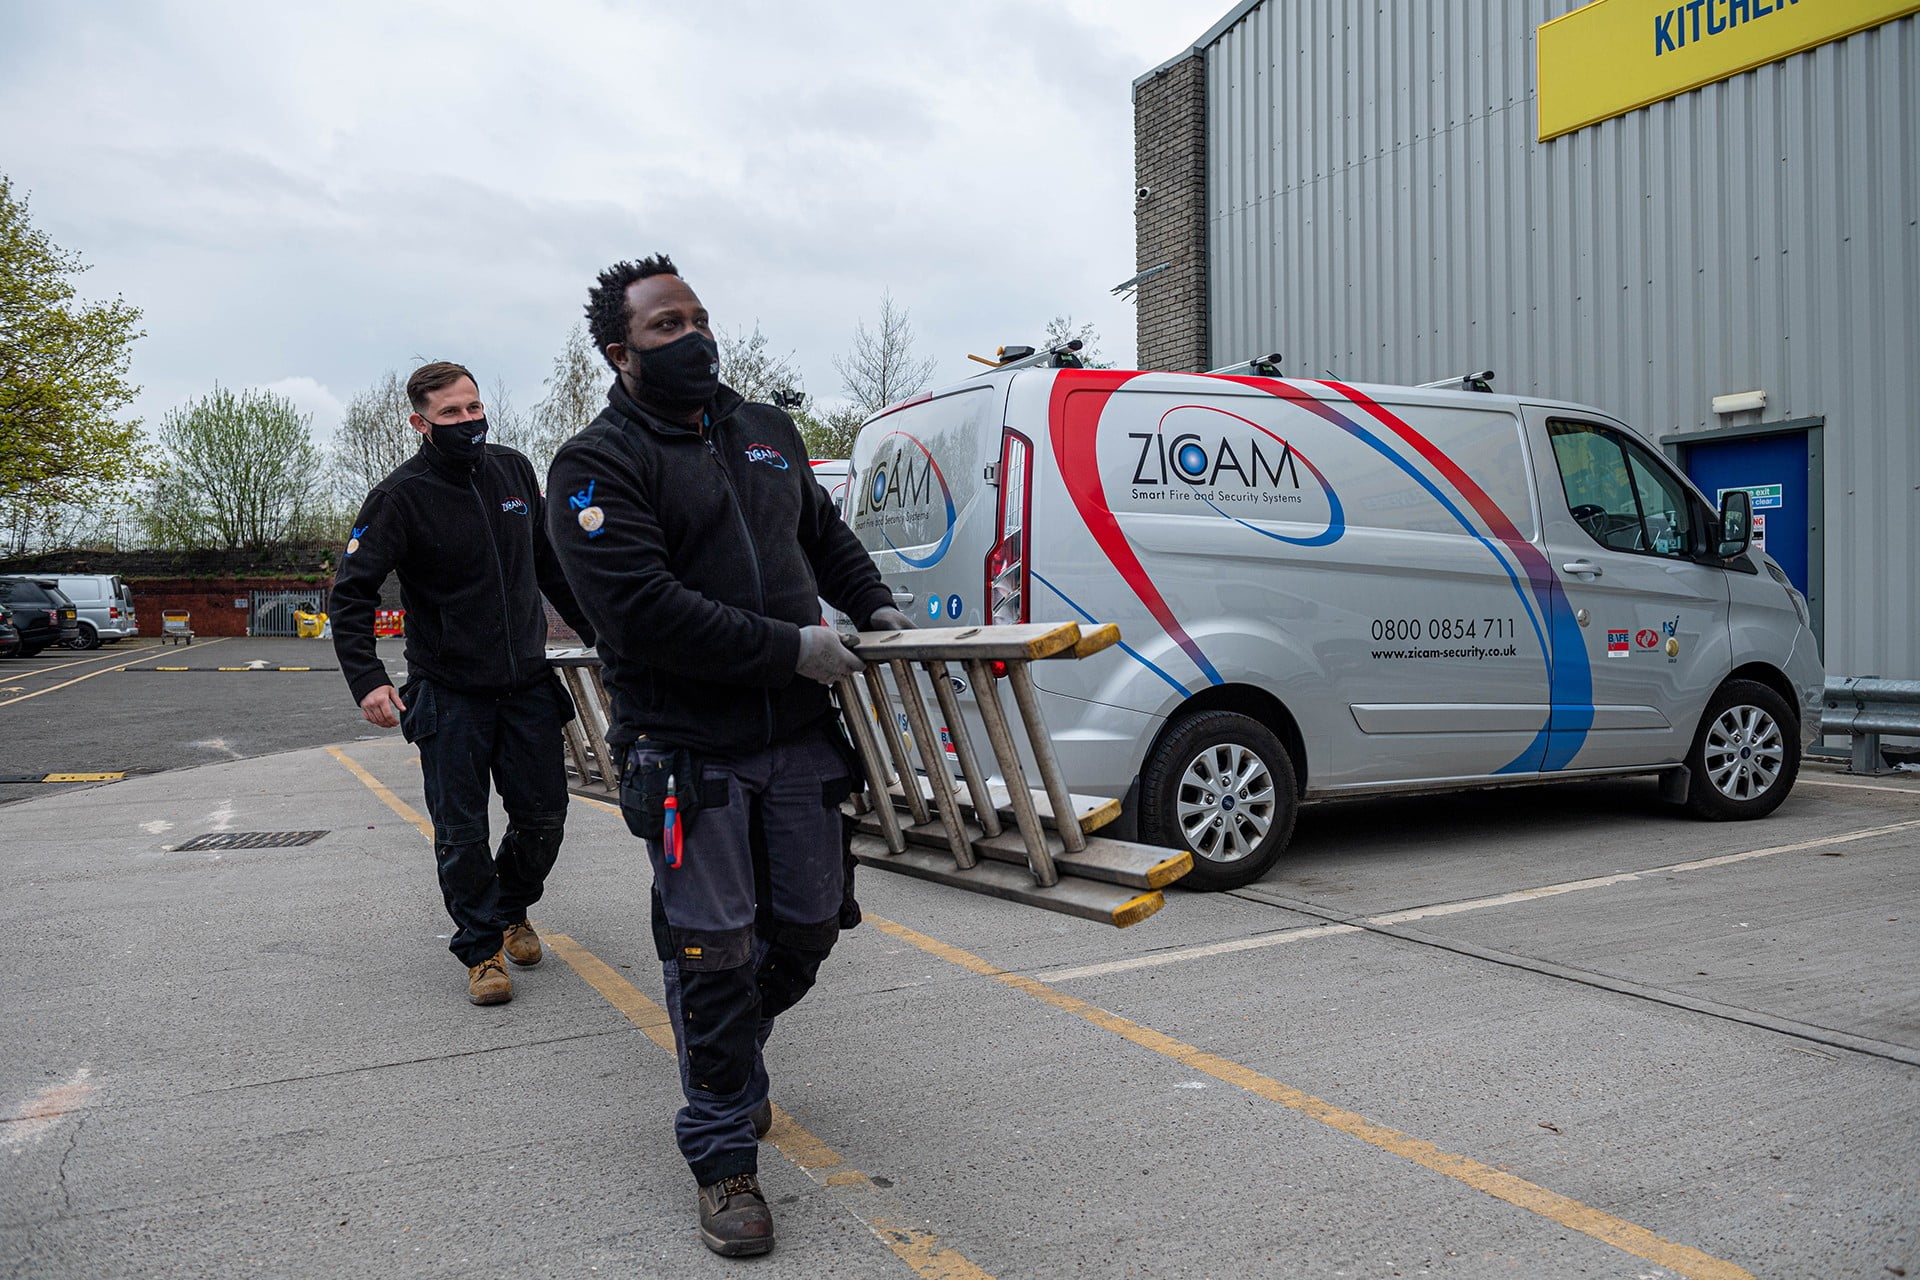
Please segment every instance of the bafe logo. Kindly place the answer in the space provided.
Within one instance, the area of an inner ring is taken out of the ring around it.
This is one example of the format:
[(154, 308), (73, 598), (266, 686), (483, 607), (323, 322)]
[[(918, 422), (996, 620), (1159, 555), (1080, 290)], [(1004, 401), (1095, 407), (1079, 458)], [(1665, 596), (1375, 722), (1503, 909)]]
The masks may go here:
[(908, 565), (920, 569), (936, 564), (952, 545), (956, 520), (956, 507), (944, 473), (925, 444), (909, 434), (896, 431), (881, 439), (865, 476), (857, 481), (853, 526), (858, 531), (874, 528), (886, 545)]

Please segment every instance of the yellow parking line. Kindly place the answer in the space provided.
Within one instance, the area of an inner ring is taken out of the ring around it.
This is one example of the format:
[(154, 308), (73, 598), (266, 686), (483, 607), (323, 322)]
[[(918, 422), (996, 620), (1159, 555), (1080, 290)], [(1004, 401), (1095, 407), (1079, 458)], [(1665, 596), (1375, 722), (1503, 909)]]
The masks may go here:
[(1199, 1072), (1272, 1101), (1387, 1152), (1693, 1280), (1755, 1280), (1749, 1271), (1696, 1249), (1662, 1238), (1631, 1222), (1365, 1118), (1226, 1059), (1062, 993), (1033, 978), (1007, 972), (977, 956), (867, 912), (865, 919), (877, 928), (953, 965), (996, 981)]
[[(35, 667), (21, 673), (31, 675), (47, 674), (75, 666), (119, 659), (124, 659), (130, 663), (142, 660), (141, 658), (128, 658), (127, 654), (132, 650), (123, 649), (113, 653), (95, 654), (85, 659), (76, 659), (48, 666)], [(141, 647), (134, 645), (134, 650)]]
[(337, 747), (330, 746), (325, 749), (351, 772), (396, 814), (416, 827), (430, 842), (433, 838), (433, 827), (431, 821), (407, 804), (363, 767)]
[[(0, 708), (43, 695), (98, 676), (127, 668), (146, 660), (150, 655), (142, 655), (113, 667), (103, 668), (55, 685), (0, 702)], [(205, 641), (206, 645), (217, 644), (232, 637), (221, 637)]]
[[(875, 1236), (924, 1280), (995, 1280), (988, 1273), (952, 1249), (942, 1247), (937, 1234), (903, 1225), (849, 1203), (846, 1196), (857, 1195), (897, 1214), (899, 1207), (886, 1200), (869, 1176), (845, 1166), (844, 1159), (828, 1145), (801, 1127), (788, 1112), (776, 1105), (767, 1141), (818, 1184), (840, 1196)], [(543, 942), (598, 993), (662, 1049), (676, 1053), (670, 1018), (666, 1010), (641, 992), (614, 969), (566, 934), (542, 933)], [(393, 810), (431, 838), (432, 824), (337, 747), (325, 749)], [(587, 805), (619, 812), (613, 805), (575, 795)]]
[[(791, 1115), (775, 1104), (767, 1141), (815, 1182), (843, 1197), (856, 1196), (870, 1204), (850, 1207), (874, 1235), (924, 1280), (994, 1280), (991, 1275), (957, 1252), (942, 1246), (936, 1233), (904, 1225), (871, 1210), (884, 1207), (891, 1215), (900, 1213), (897, 1205), (872, 1203), (885, 1200), (870, 1176), (850, 1167), (836, 1150), (798, 1124)], [(634, 987), (626, 978), (566, 934), (543, 934), (543, 941), (597, 992), (655, 1043), (670, 1053), (677, 1052), (668, 1011)], [(604, 809), (602, 802), (586, 800)]]

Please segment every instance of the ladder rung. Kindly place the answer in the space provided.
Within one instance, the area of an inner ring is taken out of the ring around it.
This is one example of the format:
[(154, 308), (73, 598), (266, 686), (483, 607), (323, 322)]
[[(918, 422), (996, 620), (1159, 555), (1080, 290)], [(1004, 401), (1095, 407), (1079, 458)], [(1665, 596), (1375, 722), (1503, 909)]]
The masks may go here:
[[(1048, 845), (1060, 876), (1099, 881), (1137, 889), (1161, 889), (1179, 879), (1192, 867), (1191, 853), (1091, 837), (1082, 851), (1070, 854), (1059, 840), (1049, 834)], [(979, 857), (1024, 868), (1028, 865), (1027, 850), (1018, 832), (1009, 829), (994, 837), (984, 837), (971, 823), (967, 829), (970, 845)], [(944, 828), (938, 822), (921, 825), (902, 825), (902, 833), (910, 844), (943, 851), (949, 849)], [(879, 821), (871, 814), (859, 815), (860, 830), (869, 836), (880, 837)]]
[(858, 656), (868, 661), (1019, 661), (1071, 655), (1084, 636), (1077, 622), (946, 628), (918, 628), (906, 631), (872, 631), (859, 633)]
[[(1072, 798), (1082, 831), (1089, 832), (1110, 824), (1121, 815), (1122, 803), (1116, 799), (1075, 794)], [(1002, 783), (988, 782), (989, 793), (1006, 826), (1012, 827), (1015, 821), (1007, 790)], [(1046, 828), (1057, 829), (1058, 823), (1049, 798), (1043, 789), (1030, 789), (1034, 807)], [(963, 783), (956, 781), (955, 794), (960, 799), (963, 811), (970, 820), (977, 821), (976, 810)], [(916, 774), (915, 779), (920, 783), (922, 796), (931, 802), (931, 792), (923, 776)], [(897, 781), (887, 788), (895, 799), (905, 798)]]
[(1160, 890), (1145, 891), (1069, 876), (1050, 888), (1038, 888), (1026, 867), (985, 860), (972, 869), (959, 870), (948, 852), (910, 847), (903, 854), (891, 855), (876, 841), (857, 837), (852, 853), (861, 864), (1123, 928), (1155, 914), (1165, 903)]

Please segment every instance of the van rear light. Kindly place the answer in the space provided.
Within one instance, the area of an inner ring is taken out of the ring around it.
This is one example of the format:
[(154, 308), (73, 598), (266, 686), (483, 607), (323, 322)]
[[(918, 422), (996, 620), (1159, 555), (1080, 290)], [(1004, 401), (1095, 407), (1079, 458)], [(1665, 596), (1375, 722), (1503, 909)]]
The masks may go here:
[(992, 624), (1017, 624), (1029, 621), (1030, 558), (1027, 535), (1031, 509), (1031, 441), (1010, 430), (1003, 432), (1002, 450), (997, 471), (996, 540), (985, 559), (985, 589), (989, 604), (988, 621)]
[(121, 610), (116, 606), (109, 606), (109, 615), (110, 619), (118, 620), (121, 616)]

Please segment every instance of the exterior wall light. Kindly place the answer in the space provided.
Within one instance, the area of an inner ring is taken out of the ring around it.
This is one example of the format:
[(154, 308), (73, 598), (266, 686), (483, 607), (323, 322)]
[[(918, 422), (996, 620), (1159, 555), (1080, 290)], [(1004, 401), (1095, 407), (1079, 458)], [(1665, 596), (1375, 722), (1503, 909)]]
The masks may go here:
[(1727, 415), (1764, 409), (1766, 402), (1766, 393), (1763, 389), (1713, 396), (1711, 403), (1712, 412), (1717, 415)]

